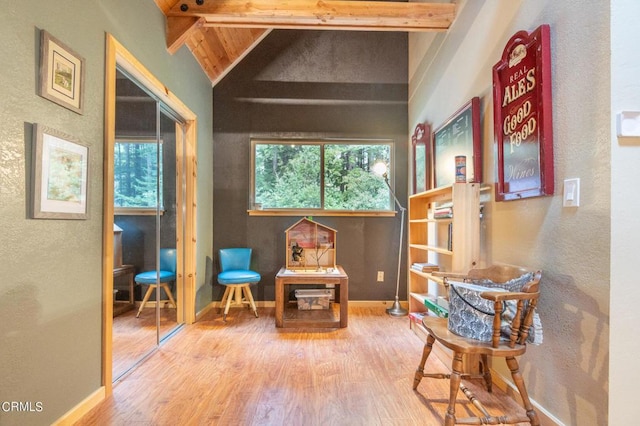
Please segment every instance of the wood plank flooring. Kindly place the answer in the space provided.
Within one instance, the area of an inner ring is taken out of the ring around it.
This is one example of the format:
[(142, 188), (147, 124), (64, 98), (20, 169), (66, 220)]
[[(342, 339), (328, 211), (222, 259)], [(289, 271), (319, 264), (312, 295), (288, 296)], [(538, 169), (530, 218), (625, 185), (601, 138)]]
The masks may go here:
[[(135, 318), (138, 311), (137, 307), (113, 318), (112, 336), (113, 360), (113, 378), (118, 377), (132, 366), (157, 345), (157, 337), (155, 308), (144, 308), (139, 318)], [(161, 338), (171, 332), (177, 325), (175, 309), (160, 309), (160, 334)]]
[[(447, 405), (449, 381), (423, 379), (416, 393), (412, 389), (413, 374), (421, 356), (423, 344), (409, 329), (407, 318), (394, 318), (387, 316), (383, 308), (350, 307), (348, 329), (275, 329), (274, 308), (259, 308), (259, 319), (247, 309), (231, 309), (226, 325), (215, 308), (196, 324), (186, 327), (161, 346), (159, 350), (115, 385), (113, 394), (79, 421), (76, 425), (293, 425), (441, 425)], [(503, 408), (504, 401), (510, 407), (519, 407), (494, 386), (494, 394), (483, 393), (479, 383), (469, 385), (492, 413)], [(463, 415), (476, 409), (459, 393), (457, 415)], [(434, 356), (427, 365), (443, 372), (448, 371)]]

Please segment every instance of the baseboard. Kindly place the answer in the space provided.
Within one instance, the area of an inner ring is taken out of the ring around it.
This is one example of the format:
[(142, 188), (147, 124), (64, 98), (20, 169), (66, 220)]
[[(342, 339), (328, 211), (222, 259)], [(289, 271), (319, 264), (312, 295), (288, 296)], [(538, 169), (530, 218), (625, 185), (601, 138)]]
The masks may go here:
[[(520, 405), (522, 404), (520, 396), (515, 385), (508, 381), (500, 374), (491, 368), (492, 383), (499, 388)], [(566, 425), (556, 418), (543, 407), (530, 398), (532, 404), (537, 413), (542, 426), (564, 426)]]
[(203, 316), (216, 307), (216, 305), (220, 303), (218, 302), (213, 301), (215, 302), (211, 302), (205, 306), (202, 310), (196, 313), (195, 320), (196, 322), (202, 319)]
[(85, 415), (106, 398), (106, 390), (104, 386), (102, 386), (94, 392), (54, 422), (53, 421), (52, 426), (65, 426), (72, 425)]

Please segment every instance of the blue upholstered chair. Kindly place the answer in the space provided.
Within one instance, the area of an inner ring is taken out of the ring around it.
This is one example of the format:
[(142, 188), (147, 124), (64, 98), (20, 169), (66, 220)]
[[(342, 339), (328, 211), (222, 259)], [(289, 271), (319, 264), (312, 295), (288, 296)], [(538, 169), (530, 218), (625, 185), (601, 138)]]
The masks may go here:
[[(253, 311), (256, 317), (258, 317), (256, 306), (250, 289), (250, 285), (259, 282), (261, 278), (260, 274), (254, 271), (250, 270), (250, 265), (252, 252), (252, 248), (228, 248), (219, 250), (219, 258), (221, 271), (218, 275), (217, 279), (219, 284), (226, 286), (220, 305), (221, 309), (224, 304), (224, 310), (223, 319), (226, 323), (226, 317), (229, 311), (231, 304), (248, 304)], [(244, 300), (242, 294), (244, 291)]]
[(136, 317), (140, 317), (139, 316), (150, 297), (153, 291), (157, 286), (159, 280), (159, 285), (164, 289), (171, 303), (177, 308), (177, 305), (174, 299), (170, 288), (168, 284), (176, 280), (176, 270), (177, 266), (176, 259), (176, 249), (170, 248), (162, 248), (160, 251), (160, 261), (159, 270), (148, 271), (137, 274), (134, 279), (137, 284), (147, 285), (148, 288), (141, 303)]

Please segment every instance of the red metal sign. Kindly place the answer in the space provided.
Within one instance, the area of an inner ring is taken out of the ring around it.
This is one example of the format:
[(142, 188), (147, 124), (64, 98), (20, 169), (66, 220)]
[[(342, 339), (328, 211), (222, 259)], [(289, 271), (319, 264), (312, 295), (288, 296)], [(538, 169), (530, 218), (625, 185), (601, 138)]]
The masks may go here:
[(521, 31), (515, 34), (506, 45), (501, 59), (493, 68), (494, 112), (494, 131), (498, 154), (498, 179), (496, 185), (496, 201), (502, 201), (554, 194), (552, 106), (551, 85), (550, 32), (548, 25), (542, 25), (532, 32)]

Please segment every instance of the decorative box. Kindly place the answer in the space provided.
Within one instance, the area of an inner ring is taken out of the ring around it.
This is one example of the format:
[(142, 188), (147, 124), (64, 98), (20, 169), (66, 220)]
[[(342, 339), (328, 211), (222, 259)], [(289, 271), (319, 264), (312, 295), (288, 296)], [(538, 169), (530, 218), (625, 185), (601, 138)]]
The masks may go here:
[(285, 231), (286, 237), (286, 268), (290, 270), (319, 271), (323, 271), (329, 268), (336, 268), (336, 241), (337, 231), (307, 218), (303, 218), (297, 222)]

